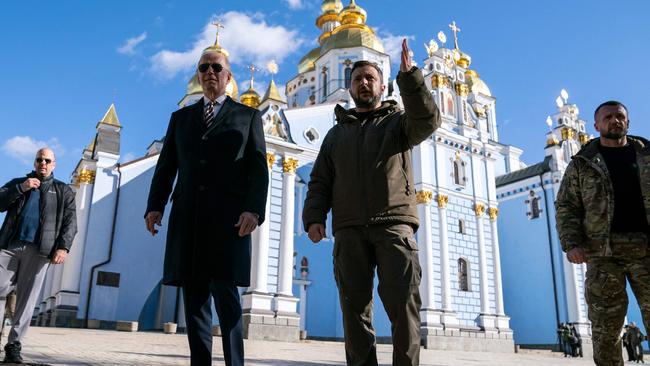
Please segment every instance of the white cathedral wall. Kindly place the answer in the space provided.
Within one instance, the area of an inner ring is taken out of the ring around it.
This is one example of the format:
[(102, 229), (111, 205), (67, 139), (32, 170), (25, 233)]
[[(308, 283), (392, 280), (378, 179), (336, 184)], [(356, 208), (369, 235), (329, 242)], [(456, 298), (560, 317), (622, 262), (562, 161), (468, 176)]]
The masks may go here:
[[(449, 199), (449, 203), (447, 207), (448, 223), (449, 255), (451, 276), (452, 303), (456, 311), (461, 325), (468, 326), (476, 326), (475, 320), (480, 312), (480, 273), (478, 253), (478, 239), (475, 214), (472, 200), (451, 195)], [(460, 291), (458, 279), (458, 258), (468, 259), (470, 265), (469, 281), (470, 291)], [(459, 233), (458, 226), (458, 221), (463, 219), (466, 233)]]

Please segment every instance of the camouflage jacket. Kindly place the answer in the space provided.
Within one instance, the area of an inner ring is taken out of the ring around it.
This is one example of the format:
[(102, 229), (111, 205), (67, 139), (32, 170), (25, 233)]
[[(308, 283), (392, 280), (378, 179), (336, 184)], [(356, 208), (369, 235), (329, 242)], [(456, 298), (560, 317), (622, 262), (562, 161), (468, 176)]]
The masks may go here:
[[(598, 149), (600, 138), (591, 141), (580, 150), (572, 159), (565, 172), (555, 204), (556, 210), (556, 224), (563, 250), (567, 252), (576, 247), (583, 247), (589, 256), (611, 256), (610, 231), (614, 210), (614, 190), (605, 161)], [(650, 141), (640, 137), (628, 136), (628, 141), (636, 150), (639, 173), (640, 185), (647, 217), (650, 223)]]

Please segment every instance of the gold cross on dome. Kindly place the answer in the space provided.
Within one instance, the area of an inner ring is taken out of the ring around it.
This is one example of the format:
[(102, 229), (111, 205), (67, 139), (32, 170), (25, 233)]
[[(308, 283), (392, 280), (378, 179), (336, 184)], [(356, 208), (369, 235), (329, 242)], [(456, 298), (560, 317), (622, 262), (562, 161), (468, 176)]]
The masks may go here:
[(259, 71), (259, 68), (252, 64), (251, 63), (248, 67), (249, 70), (251, 74), (251, 89), (253, 88), (253, 84), (254, 74), (255, 72)]
[(211, 23), (211, 24), (215, 26), (216, 28), (216, 39), (215, 44), (218, 44), (219, 42), (219, 30), (225, 28), (223, 24), (220, 20), (217, 20)]
[(452, 21), (452, 22), (449, 26), (452, 31), (453, 31), (454, 37), (454, 43), (455, 49), (459, 49), (458, 44), (457, 33), (461, 31), (461, 29), (456, 25), (455, 21)]

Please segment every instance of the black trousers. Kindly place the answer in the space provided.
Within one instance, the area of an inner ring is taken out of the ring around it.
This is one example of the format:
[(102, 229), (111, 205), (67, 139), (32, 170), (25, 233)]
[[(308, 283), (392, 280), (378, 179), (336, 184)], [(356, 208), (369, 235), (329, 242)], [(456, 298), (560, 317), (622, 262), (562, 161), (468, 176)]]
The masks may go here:
[(186, 282), (183, 286), (185, 313), (188, 339), (191, 355), (191, 366), (205, 366), (212, 365), (212, 317), (210, 296), (213, 298), (222, 334), (224, 361), (227, 366), (239, 366), (244, 365), (244, 354), (243, 335), (242, 312), (238, 290), (236, 285), (217, 280), (207, 279), (203, 280), (195, 280)]

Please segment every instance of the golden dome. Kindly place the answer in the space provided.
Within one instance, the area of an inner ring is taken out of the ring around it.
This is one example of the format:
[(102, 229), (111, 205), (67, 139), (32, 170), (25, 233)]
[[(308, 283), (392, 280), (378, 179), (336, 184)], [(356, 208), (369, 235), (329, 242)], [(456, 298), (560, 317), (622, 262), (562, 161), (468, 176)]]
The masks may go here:
[(253, 108), (257, 108), (259, 106), (260, 102), (260, 95), (251, 87), (245, 92), (241, 94), (240, 98), (239, 98), (241, 103), (248, 106)]
[(315, 63), (316, 59), (320, 56), (321, 47), (316, 47), (307, 53), (300, 61), (298, 65), (298, 73), (302, 73), (314, 70), (315, 68)]
[(455, 60), (457, 65), (464, 68), (468, 68), (470, 66), (471, 62), (471, 57), (467, 54), (461, 51), (458, 51), (458, 58)]
[(477, 93), (483, 94), (487, 96), (492, 96), (491, 92), (487, 85), (484, 81), (480, 79), (479, 75), (476, 71), (472, 70), (465, 71), (466, 81), (469, 86), (472, 93)]
[[(194, 75), (188, 83), (187, 88), (186, 95), (203, 94), (202, 86), (198, 82), (198, 77), (196, 73)], [(226, 95), (230, 96), (231, 98), (236, 99), (238, 95), (238, 87), (234, 76), (231, 76), (231, 79), (229, 83), (226, 88)]]
[(326, 39), (320, 49), (320, 55), (327, 53), (330, 49), (335, 49), (355, 47), (367, 47), (382, 53), (386, 53), (382, 43), (370, 28), (364, 25), (363, 28), (354, 27), (345, 29), (343, 25), (336, 29), (330, 37)]
[(340, 14), (341, 23), (342, 25), (349, 24), (365, 24), (367, 16), (367, 12), (362, 8), (356, 4), (354, 0), (351, 0), (349, 5), (342, 10)]
[(340, 22), (339, 14), (343, 8), (340, 0), (324, 0), (321, 6), (322, 14), (317, 18), (316, 22), (317, 28), (322, 28), (325, 23), (330, 22)]

